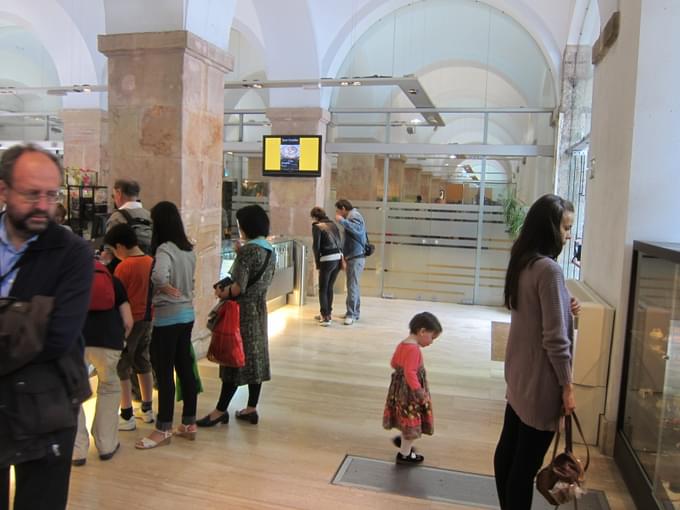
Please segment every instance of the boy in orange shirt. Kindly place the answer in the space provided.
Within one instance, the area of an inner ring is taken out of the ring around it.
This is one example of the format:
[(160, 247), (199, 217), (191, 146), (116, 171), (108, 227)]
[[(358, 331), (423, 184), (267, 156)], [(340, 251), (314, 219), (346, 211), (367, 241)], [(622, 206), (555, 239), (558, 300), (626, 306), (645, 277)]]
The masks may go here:
[(115, 268), (114, 274), (123, 284), (128, 295), (134, 321), (133, 328), (126, 340), (126, 345), (117, 368), (121, 386), (121, 416), (119, 422), (119, 430), (129, 431), (137, 429), (133, 414), (130, 378), (133, 372), (137, 375), (141, 392), (142, 402), (140, 417), (145, 423), (153, 423), (152, 402), (153, 378), (149, 351), (152, 315), (151, 310), (151, 291), (150, 276), (154, 258), (145, 254), (138, 245), (137, 237), (133, 229), (126, 223), (113, 226), (106, 234), (104, 241), (121, 261)]

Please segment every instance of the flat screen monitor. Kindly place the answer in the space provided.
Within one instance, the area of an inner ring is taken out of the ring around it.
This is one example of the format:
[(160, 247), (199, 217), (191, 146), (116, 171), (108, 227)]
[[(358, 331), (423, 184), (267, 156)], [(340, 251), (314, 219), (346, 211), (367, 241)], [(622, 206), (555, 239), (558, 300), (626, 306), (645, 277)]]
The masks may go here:
[(321, 135), (265, 135), (263, 139), (263, 176), (296, 177), (321, 177)]

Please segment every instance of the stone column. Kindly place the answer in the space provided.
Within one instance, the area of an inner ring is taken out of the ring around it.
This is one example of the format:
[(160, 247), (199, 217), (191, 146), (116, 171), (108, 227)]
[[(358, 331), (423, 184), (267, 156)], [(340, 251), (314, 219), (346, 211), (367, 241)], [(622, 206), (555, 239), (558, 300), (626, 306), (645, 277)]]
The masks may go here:
[(267, 116), (272, 124), (271, 133), (275, 135), (322, 135), (321, 178), (300, 177), (274, 178), (269, 179), (269, 203), (272, 235), (293, 237), (303, 242), (307, 247), (307, 271), (305, 277), (306, 284), (305, 295), (312, 296), (316, 294), (316, 276), (311, 247), (311, 227), (310, 210), (317, 205), (325, 208), (330, 218), (334, 217), (335, 211), (332, 204), (327, 203), (330, 198), (331, 168), (325, 153), (326, 128), (330, 118), (329, 112), (320, 108), (272, 108), (267, 110)]
[(110, 162), (107, 147), (108, 130), (107, 121), (107, 112), (97, 109), (64, 109), (61, 114), (63, 122), (64, 131), (63, 135), (64, 143), (64, 166), (92, 169), (98, 172), (98, 185), (110, 186)]
[(420, 176), (420, 194), (423, 198), (423, 202), (430, 202), (432, 194), (431, 190), (432, 180), (432, 175), (423, 173)]
[(214, 302), (212, 285), (219, 275), (223, 133), (224, 73), (233, 68), (233, 58), (223, 50), (186, 31), (167, 32), (99, 35), (99, 50), (108, 57), (109, 140), (112, 179), (129, 175), (140, 182), (142, 200), (147, 209), (163, 199), (173, 202), (180, 208), (188, 236), (194, 241), (197, 258), (195, 297), (196, 320), (193, 339), (207, 338), (206, 316)]
[[(405, 156), (398, 158), (389, 158), (389, 165), (388, 188), (388, 200), (400, 199), (402, 194), (404, 179)], [(384, 158), (379, 156), (376, 160), (376, 168), (378, 189), (379, 191), (378, 199), (382, 200), (384, 185)]]
[(375, 201), (378, 196), (382, 197), (382, 194), (376, 196), (376, 191), (378, 187), (378, 171), (382, 174), (382, 167), (376, 169), (376, 157), (373, 155), (364, 155), (342, 154), (338, 156), (337, 169), (337, 180), (335, 186), (337, 198), (346, 198), (350, 200)]
[[(326, 203), (330, 192), (331, 170), (326, 157), (324, 148), (322, 146), (322, 175), (318, 178), (279, 178), (270, 180), (269, 199), (272, 234), (289, 236), (304, 239), (311, 239), (311, 224), (309, 215), (310, 209), (316, 205), (326, 208), (330, 204)], [(273, 108), (267, 110), (267, 116), (272, 124), (271, 131), (272, 135), (322, 135), (322, 142), (325, 146), (327, 124), (330, 119), (330, 113), (320, 108)], [(328, 216), (334, 215), (334, 210), (330, 210)]]
[(415, 201), (418, 194), (420, 194), (420, 177), (423, 169), (416, 167), (406, 167), (404, 170), (404, 181), (402, 189), (401, 198), (402, 201)]

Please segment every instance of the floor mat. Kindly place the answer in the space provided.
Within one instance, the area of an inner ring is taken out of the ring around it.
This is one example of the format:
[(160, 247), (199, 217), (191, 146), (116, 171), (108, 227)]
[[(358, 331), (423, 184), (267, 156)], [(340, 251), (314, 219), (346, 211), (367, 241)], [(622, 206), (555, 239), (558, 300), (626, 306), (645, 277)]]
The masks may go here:
[[(346, 455), (331, 483), (338, 485), (357, 487), (424, 499), (454, 503), (478, 508), (499, 509), (498, 505), (494, 477), (423, 466), (414, 467), (397, 465), (393, 462)], [(597, 490), (590, 490), (578, 503), (579, 510), (610, 510), (605, 494)], [(535, 491), (532, 510), (549, 510), (554, 509)]]

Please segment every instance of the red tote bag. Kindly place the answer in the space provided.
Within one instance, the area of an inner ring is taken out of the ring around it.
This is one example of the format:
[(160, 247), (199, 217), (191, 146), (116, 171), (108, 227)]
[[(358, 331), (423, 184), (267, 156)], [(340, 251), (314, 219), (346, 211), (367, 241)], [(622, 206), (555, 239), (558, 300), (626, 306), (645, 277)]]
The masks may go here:
[(227, 367), (239, 368), (245, 366), (245, 357), (240, 329), (240, 305), (234, 300), (227, 300), (220, 306), (213, 331), (207, 357), (211, 361)]

